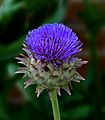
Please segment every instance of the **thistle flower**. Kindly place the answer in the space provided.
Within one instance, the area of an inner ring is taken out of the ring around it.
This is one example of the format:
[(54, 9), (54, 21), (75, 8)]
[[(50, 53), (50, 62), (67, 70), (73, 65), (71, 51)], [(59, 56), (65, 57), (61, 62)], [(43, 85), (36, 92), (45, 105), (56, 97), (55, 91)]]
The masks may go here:
[(24, 46), (23, 50), (28, 54), (26, 55), (21, 54), (22, 57), (18, 57), (16, 58), (21, 61), (19, 63), (23, 64), (26, 67), (22, 67), (15, 73), (24, 73), (25, 76), (28, 76), (29, 80), (28, 80), (23, 84), (25, 84), (25, 88), (33, 84), (36, 84), (36, 91), (38, 97), (44, 89), (47, 89), (49, 92), (53, 90), (57, 90), (56, 91), (60, 96), (60, 88), (64, 89), (69, 95), (70, 93), (71, 81), (79, 82), (80, 80), (84, 80), (84, 79), (76, 70), (76, 68), (83, 66), (82, 65), (87, 63), (87, 61), (83, 61), (77, 57), (75, 57), (77, 53), (79, 53), (80, 52), (82, 47), (82, 43), (78, 38), (74, 32), (68, 27), (62, 24), (58, 24), (57, 23), (53, 24), (46, 24), (38, 28), (28, 32), (28, 34), (25, 39), (23, 46)]

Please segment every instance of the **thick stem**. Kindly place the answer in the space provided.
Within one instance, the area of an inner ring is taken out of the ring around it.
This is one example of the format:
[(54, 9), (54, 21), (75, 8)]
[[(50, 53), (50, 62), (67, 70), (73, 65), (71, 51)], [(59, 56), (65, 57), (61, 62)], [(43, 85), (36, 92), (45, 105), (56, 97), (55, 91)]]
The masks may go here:
[(54, 120), (61, 120), (60, 117), (59, 107), (58, 103), (57, 94), (55, 90), (54, 90), (50, 92), (50, 98), (52, 105), (53, 112), (54, 118)]

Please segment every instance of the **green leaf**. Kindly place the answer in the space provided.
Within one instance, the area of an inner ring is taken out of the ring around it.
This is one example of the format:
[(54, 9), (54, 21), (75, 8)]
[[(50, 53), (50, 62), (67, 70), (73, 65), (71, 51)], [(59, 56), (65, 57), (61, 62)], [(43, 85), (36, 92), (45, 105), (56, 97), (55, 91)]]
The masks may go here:
[(19, 54), (22, 49), (22, 42), (24, 38), (25, 37), (21, 37), (20, 39), (7, 46), (0, 45), (0, 54), (1, 58), (0, 56), (0, 61), (8, 60), (9, 59), (14, 57)]
[(91, 106), (89, 105), (83, 105), (72, 109), (69, 111), (67, 111), (63, 113), (62, 114), (63, 119), (68, 119), (68, 118), (73, 120), (80, 119), (84, 119), (88, 117), (88, 116), (91, 112)]
[(14, 77), (15, 76), (14, 72), (15, 73), (18, 67), (18, 65), (13, 63), (9, 63), (7, 66), (7, 73), (10, 78)]
[(4, 101), (1, 95), (0, 98), (0, 120), (2, 119), (5, 120), (3, 119), (7, 120), (8, 119), (8, 115), (6, 110), (6, 106)]
[(46, 18), (48, 19), (43, 22), (45, 23), (50, 23), (59, 22), (63, 21), (65, 14), (67, 5), (66, 7), (66, 4), (62, 4), (59, 6), (58, 7), (54, 14), (48, 18)]
[(1, 21), (6, 17), (8, 17), (14, 12), (18, 9), (24, 6), (24, 2), (13, 3), (13, 0), (4, 0), (1, 5), (0, 8), (0, 21)]

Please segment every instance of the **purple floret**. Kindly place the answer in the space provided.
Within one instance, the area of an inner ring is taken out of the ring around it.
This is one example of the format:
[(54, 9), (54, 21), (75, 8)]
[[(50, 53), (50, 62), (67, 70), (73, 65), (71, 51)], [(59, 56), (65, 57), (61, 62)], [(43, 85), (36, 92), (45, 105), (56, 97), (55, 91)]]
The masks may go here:
[(80, 40), (78, 40), (78, 38), (74, 32), (68, 27), (62, 24), (58, 24), (57, 23), (53, 24), (46, 24), (38, 28), (28, 32), (28, 35), (26, 36), (25, 43), (31, 50), (33, 52), (37, 59), (44, 60), (49, 61), (47, 62), (54, 61), (64, 61), (69, 60), (76, 54), (80, 51), (82, 44)]

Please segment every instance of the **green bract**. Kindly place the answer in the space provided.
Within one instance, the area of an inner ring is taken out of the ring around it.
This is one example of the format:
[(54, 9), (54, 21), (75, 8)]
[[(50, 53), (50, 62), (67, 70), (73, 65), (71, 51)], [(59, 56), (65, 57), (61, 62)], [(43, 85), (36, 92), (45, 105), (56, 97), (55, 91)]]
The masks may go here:
[[(78, 82), (80, 82), (80, 80), (85, 80), (76, 70), (76, 68), (81, 67), (82, 65), (87, 63), (87, 61), (82, 61), (81, 59), (75, 58), (75, 60), (67, 62), (62, 62), (60, 66), (55, 66), (51, 63), (47, 62), (43, 62), (40, 60), (35, 59), (34, 57), (29, 57), (33, 55), (32, 54), (30, 51), (30, 50), (23, 49), (27, 54), (28, 55), (19, 54), (23, 57), (16, 57), (16, 59), (21, 60), (17, 63), (20, 63), (24, 65), (24, 67), (20, 67), (18, 71), (15, 73), (24, 73), (24, 75), (29, 77), (29, 80), (28, 80), (24, 83), (26, 88), (31, 85), (34, 84), (36, 84), (36, 88), (37, 98), (43, 90), (46, 89), (50, 92), (50, 91), (55, 90), (60, 96), (60, 88), (64, 89), (70, 96), (71, 93), (69, 88), (71, 87), (71, 81)], [(26, 45), (23, 46), (26, 48)]]

